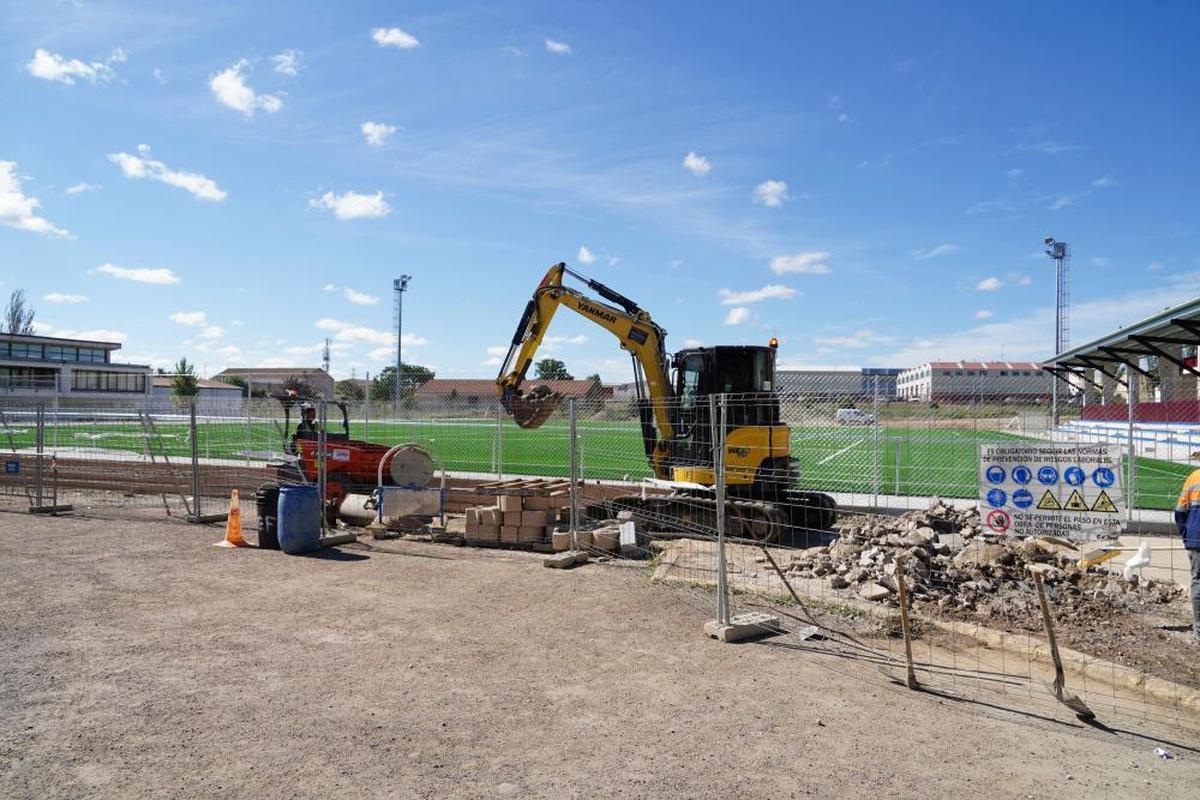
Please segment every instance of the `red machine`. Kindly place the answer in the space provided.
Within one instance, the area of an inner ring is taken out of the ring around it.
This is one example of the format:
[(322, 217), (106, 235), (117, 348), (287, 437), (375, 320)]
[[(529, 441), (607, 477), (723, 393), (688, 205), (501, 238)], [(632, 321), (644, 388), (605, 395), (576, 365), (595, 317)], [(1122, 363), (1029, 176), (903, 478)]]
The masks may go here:
[[(338, 408), (342, 417), (341, 431), (330, 430), (332, 420), (326, 419), (326, 475), (325, 499), (336, 507), (348, 493), (369, 494), (376, 489), (380, 462), (389, 452), (389, 446), (351, 439), (347, 408), (343, 402), (330, 400), (327, 405)], [(281, 478), (301, 472), (306, 480), (315, 483), (318, 479), (318, 445), (320, 433), (315, 406), (308, 400), (290, 394), (277, 396), (284, 410), (283, 438), (285, 451), (295, 459), (278, 466)], [(291, 431), (291, 410), (297, 406), (301, 408), (301, 417), (295, 431)], [(390, 469), (383, 470), (384, 485), (395, 485), (395, 477)]]

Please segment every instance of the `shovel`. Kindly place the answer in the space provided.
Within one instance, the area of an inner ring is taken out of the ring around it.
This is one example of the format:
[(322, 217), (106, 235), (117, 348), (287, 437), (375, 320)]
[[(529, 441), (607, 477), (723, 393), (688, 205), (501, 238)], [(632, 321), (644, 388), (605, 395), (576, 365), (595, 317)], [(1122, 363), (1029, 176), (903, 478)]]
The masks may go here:
[(551, 417), (564, 398), (564, 394), (551, 390), (548, 386), (542, 385), (533, 388), (528, 393), (516, 392), (511, 396), (508, 406), (510, 412), (519, 428), (531, 429), (540, 427)]

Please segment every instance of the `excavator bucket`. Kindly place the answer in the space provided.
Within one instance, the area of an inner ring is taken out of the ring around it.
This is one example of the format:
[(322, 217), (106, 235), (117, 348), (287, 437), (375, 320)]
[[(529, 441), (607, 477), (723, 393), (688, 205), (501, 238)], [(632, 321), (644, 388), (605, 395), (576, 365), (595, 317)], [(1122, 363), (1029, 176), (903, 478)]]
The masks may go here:
[(563, 394), (553, 391), (548, 387), (544, 385), (535, 387), (525, 394), (519, 392), (512, 397), (509, 409), (517, 425), (522, 428), (531, 429), (541, 427), (553, 414), (564, 398)]

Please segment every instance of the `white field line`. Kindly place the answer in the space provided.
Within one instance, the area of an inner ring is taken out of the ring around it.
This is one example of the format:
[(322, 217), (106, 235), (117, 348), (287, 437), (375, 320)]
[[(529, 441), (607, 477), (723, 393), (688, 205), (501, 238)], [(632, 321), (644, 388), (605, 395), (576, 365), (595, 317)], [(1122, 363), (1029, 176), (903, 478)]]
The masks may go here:
[(822, 465), (840, 456), (853, 448), (865, 444), (868, 439), (864, 437), (829, 455), (817, 462), (818, 465)]

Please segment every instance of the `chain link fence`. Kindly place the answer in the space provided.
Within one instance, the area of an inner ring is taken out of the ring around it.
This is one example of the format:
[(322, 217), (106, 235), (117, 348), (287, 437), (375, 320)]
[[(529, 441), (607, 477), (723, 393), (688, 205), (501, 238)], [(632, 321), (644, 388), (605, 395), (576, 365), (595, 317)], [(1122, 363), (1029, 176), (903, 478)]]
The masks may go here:
[[(488, 392), (426, 396), (411, 390), (400, 402), (351, 397), (317, 405), (326, 431), (385, 446), (412, 442), (428, 450), (451, 481), (451, 513), (491, 502), (473, 489), (482, 482), (526, 478), (571, 478), (573, 517), (556, 517), (594, 557), (638, 559), (649, 577), (676, 586), (704, 618), (783, 631), (763, 646), (792, 648), (833, 664), (854, 661), (873, 666), (888, 678), (948, 697), (1052, 712), (1073, 698), (1103, 720), (1138, 721), (1193, 733), (1200, 710), (1200, 679), (1183, 591), (1187, 569), (1171, 538), (1153, 539), (1151, 565), (1125, 573), (1124, 558), (1088, 569), (1078, 567), (1082, 552), (1067, 543), (993, 538), (984, 534), (976, 509), (979, 444), (1015, 442), (1118, 443), (1133, 524), (1169, 530), (1170, 511), (1191, 455), (1179, 429), (1168, 443), (1139, 420), (1139, 401), (1121, 426), (1096, 426), (1080, 412), (1051, 425), (1047, 406), (976, 396), (954, 402), (902, 403), (872, 385), (866, 391), (679, 398), (660, 409), (675, 423), (678, 445), (666, 454), (646, 444), (642, 404), (633, 398), (587, 395), (570, 398), (537, 429), (520, 429)], [(136, 513), (199, 521), (225, 512), (231, 488), (248, 497), (266, 482), (321, 482), (330, 478), (295, 465), (296, 427), (304, 412), (271, 397), (252, 397), (218, 410), (171, 402), (125, 408), (99, 407), (64, 397), (47, 400), (0, 397), (0, 448), (7, 468), (0, 483), (0, 503), (11, 509), (121, 516)], [(824, 525), (823, 495), (834, 498), (841, 512), (836, 526)], [(1064, 674), (1057, 682), (1048, 638), (1053, 629)], [(1133, 548), (1144, 540), (1128, 535), (1119, 541)]]

